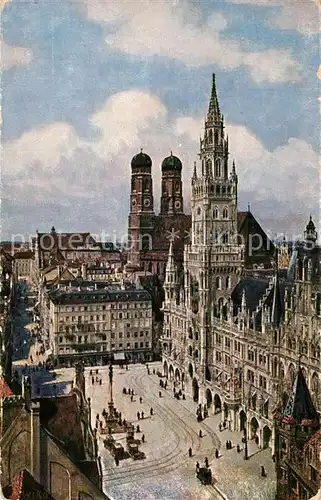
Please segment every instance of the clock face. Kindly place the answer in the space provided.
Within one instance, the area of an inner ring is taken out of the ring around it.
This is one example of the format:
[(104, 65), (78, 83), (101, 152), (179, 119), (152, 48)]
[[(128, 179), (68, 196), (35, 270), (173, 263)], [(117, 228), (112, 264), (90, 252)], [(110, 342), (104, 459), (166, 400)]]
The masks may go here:
[(179, 200), (175, 201), (175, 207), (176, 209), (180, 209), (181, 208), (181, 204)]
[(149, 207), (151, 203), (149, 199), (145, 199), (144, 201), (144, 205), (145, 207)]

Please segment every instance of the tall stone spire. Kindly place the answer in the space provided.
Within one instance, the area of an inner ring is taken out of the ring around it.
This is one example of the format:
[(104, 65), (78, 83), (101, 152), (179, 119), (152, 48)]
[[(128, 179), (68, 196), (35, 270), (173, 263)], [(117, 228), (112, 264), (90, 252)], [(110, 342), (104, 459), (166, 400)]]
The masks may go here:
[(208, 118), (207, 116), (208, 121), (212, 121), (217, 122), (221, 119), (219, 104), (217, 96), (215, 74), (213, 74), (212, 87), (211, 95), (210, 100), (208, 114)]

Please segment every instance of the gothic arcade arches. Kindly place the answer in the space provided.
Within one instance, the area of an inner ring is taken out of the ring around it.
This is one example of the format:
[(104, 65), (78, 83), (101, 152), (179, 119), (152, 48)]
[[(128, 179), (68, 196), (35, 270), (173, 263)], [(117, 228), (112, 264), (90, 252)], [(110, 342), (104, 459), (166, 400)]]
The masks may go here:
[(169, 370), (169, 378), (171, 381), (174, 377), (174, 369), (172, 365), (170, 365)]
[(206, 399), (207, 408), (210, 408), (212, 406), (213, 400), (212, 393), (210, 389), (208, 388), (207, 387), (205, 395)]
[(263, 449), (268, 448), (270, 444), (270, 441), (272, 433), (271, 429), (266, 425), (263, 428)]
[(215, 394), (214, 399), (214, 413), (218, 413), (222, 411), (222, 402), (220, 396), (217, 394)]
[(259, 428), (259, 424), (256, 418), (257, 417), (252, 417), (251, 422), (250, 420), (251, 435), (251, 439), (253, 439), (257, 437)]
[(199, 386), (197, 381), (195, 377), (194, 376), (192, 383), (192, 388), (193, 400), (194, 402), (198, 402), (199, 398)]
[(247, 418), (246, 414), (244, 410), (241, 410), (239, 414), (239, 427), (240, 431), (242, 431), (247, 428), (246, 427)]

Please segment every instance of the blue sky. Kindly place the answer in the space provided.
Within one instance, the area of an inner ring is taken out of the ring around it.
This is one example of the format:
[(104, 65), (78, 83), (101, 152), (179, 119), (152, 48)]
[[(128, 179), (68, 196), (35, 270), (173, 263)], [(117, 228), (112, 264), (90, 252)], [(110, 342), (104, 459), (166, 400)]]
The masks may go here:
[(39, 1), (13, 0), (5, 5), (2, 15), (3, 55), (2, 103), (3, 117), (3, 190), (2, 199), (3, 239), (13, 234), (48, 230), (52, 225), (61, 230), (87, 230), (123, 234), (127, 223), (130, 159), (142, 146), (151, 156), (154, 163), (156, 200), (159, 195), (159, 164), (171, 149), (182, 158), (184, 166), (185, 200), (188, 209), (191, 169), (198, 152), (198, 142), (208, 102), (212, 72), (216, 73), (221, 109), (226, 119), (231, 148), (240, 176), (240, 209), (250, 201), (254, 213), (269, 231), (299, 233), (311, 213), (318, 219), (319, 191), (318, 163), (319, 141), (319, 115), (317, 10), (312, 0), (297, 1), (294, 9), (289, 0), (162, 1), (136, 0), (118, 0)]

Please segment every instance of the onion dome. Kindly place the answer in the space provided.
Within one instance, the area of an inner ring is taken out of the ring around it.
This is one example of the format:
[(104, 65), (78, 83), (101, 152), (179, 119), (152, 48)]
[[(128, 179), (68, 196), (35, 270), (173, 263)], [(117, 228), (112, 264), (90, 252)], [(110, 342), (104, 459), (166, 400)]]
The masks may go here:
[(152, 165), (152, 161), (149, 155), (145, 153), (141, 152), (143, 151), (141, 149), (140, 153), (136, 154), (132, 159), (131, 163), (131, 167), (151, 167)]
[(179, 173), (182, 169), (182, 164), (180, 159), (172, 154), (172, 152), (171, 151), (171, 155), (165, 158), (162, 163), (162, 171), (171, 171), (169, 170), (175, 171), (179, 171)]

